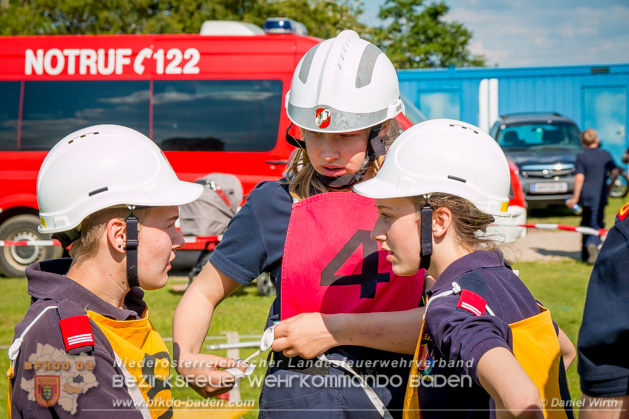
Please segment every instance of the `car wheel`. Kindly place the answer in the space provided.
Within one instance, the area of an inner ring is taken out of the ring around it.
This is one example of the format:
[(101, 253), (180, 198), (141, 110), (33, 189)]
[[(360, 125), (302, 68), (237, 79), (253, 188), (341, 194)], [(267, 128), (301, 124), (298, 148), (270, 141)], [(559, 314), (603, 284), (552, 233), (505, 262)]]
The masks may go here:
[[(0, 247), (0, 270), (6, 277), (24, 277), (26, 267), (33, 263), (61, 257), (64, 249), (60, 246), (36, 246), (8, 246)], [(50, 235), (43, 235), (38, 232), (37, 228), (40, 223), (38, 217), (34, 215), (25, 214), (10, 218), (3, 223), (0, 227), (0, 240), (9, 241), (40, 240), (50, 240)]]
[(626, 196), (629, 190), (629, 184), (628, 179), (625, 173), (618, 176), (612, 186), (609, 190), (609, 196), (617, 198), (622, 198)]
[(256, 279), (258, 291), (260, 295), (265, 296), (274, 296), (276, 293), (275, 287), (272, 281), (269, 273), (264, 273)]

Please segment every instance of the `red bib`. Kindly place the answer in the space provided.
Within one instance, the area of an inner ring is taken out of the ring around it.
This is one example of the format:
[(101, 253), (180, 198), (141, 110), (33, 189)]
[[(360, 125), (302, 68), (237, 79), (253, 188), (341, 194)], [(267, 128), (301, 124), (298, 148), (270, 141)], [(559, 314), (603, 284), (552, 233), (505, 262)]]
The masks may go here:
[(424, 283), (424, 269), (412, 276), (404, 277), (393, 274), (391, 264), (385, 260), (387, 252), (380, 250), (380, 244), (370, 239), (370, 233), (378, 217), (375, 200), (353, 193), (323, 193), (293, 204), (284, 251), (281, 281), (281, 318), (286, 319), (303, 312), (319, 312), (328, 314), (402, 311), (417, 308), (420, 304)]

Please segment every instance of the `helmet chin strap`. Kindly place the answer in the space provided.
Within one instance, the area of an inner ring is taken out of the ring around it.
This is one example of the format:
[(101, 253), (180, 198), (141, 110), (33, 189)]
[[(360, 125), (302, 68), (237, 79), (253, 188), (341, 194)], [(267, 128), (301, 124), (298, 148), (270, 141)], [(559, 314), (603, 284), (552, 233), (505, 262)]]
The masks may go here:
[[(361, 165), (360, 169), (354, 174), (350, 174), (337, 177), (331, 176), (326, 176), (317, 172), (316, 176), (327, 188), (343, 188), (351, 186), (363, 179), (368, 167), (368, 163), (375, 160), (379, 157), (386, 154), (386, 150), (378, 134), (383, 124), (379, 124), (371, 128), (369, 136), (365, 159)], [(295, 141), (299, 141), (292, 137)]]
[[(139, 232), (138, 227), (139, 220), (132, 210), (137, 208), (133, 205), (128, 205), (128, 209), (131, 211), (125, 219), (126, 227), (126, 239), (124, 247), (127, 259), (127, 265), (126, 270), (128, 283), (130, 288), (139, 286), (139, 282), (137, 268), (138, 252), (137, 254)], [(52, 238), (59, 240), (64, 248), (66, 248), (81, 236), (80, 230), (77, 228), (72, 230), (53, 234)]]
[(66, 249), (76, 240), (81, 236), (80, 228), (76, 228), (68, 231), (56, 233), (51, 234), (51, 239), (55, 239), (60, 241), (63, 248)]
[(432, 220), (433, 210), (428, 201), (429, 196), (426, 196), (426, 202), (420, 210), (421, 217), (419, 230), (420, 242), (420, 260), (419, 269), (428, 269), (430, 265), (432, 252)]
[(127, 258), (127, 268), (126, 266), (128, 284), (130, 288), (139, 286), (138, 271), (137, 272), (138, 250), (137, 252), (138, 244), (138, 219), (134, 212), (135, 206), (128, 207), (131, 211), (125, 219), (126, 225), (126, 241), (124, 247)]
[(293, 136), (289, 133), (294, 124), (291, 121), (291, 123), (286, 130), (285, 137), (286, 140), (289, 144), (301, 149), (306, 150), (306, 145), (304, 141), (300, 140)]
[(331, 176), (327, 176), (320, 173), (316, 172), (317, 179), (321, 181), (326, 187), (331, 188), (342, 188), (351, 186), (363, 178), (370, 160), (369, 156), (366, 156), (359, 170), (354, 174), (350, 174), (337, 177)]

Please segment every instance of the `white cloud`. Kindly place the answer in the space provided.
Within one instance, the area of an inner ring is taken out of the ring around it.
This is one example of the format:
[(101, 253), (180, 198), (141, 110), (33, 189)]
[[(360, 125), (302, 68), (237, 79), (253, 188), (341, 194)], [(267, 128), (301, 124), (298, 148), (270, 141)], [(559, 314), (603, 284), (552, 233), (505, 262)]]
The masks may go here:
[[(474, 34), (469, 46), (472, 53), (485, 55), (489, 65), (497, 64), (502, 67), (524, 67), (601, 64), (629, 63), (629, 2), (625, 0), (600, 0), (595, 4), (589, 0), (446, 0), (451, 12), (446, 16), (446, 21), (459, 21)], [(365, 12), (362, 20), (374, 26), (379, 24), (377, 18), (378, 8), (385, 0), (364, 0)]]
[(447, 21), (460, 21), (475, 34), (469, 49), (478, 54), (476, 45), (482, 45), (483, 53), (491, 64), (497, 63), (503, 67), (625, 63), (629, 62), (629, 4), (621, 1), (606, 6), (599, 3), (595, 9), (583, 0), (573, 1), (549, 1), (536, 0), (498, 3), (493, 0), (475, 0), (475, 7), (470, 7), (470, 3), (459, 6), (460, 2), (450, 1), (451, 11), (447, 17)]
[[(599, 64), (629, 63), (629, 2), (625, 0), (601, 0), (594, 2), (586, 0), (445, 0), (451, 11), (446, 17), (446, 21), (459, 21), (474, 34), (469, 47), (473, 53), (486, 55), (489, 65), (497, 64), (502, 67), (522, 67)], [(377, 16), (379, 6), (384, 4), (384, 0), (364, 0), (365, 12), (362, 20), (372, 25), (378, 25)]]

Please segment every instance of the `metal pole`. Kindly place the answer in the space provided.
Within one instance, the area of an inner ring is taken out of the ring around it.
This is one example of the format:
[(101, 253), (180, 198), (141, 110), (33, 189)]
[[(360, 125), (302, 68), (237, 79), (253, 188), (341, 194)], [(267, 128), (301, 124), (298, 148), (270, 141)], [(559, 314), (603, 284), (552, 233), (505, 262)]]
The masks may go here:
[(240, 348), (254, 348), (252, 347), (258, 348), (260, 345), (260, 341), (253, 341), (249, 342), (244, 342), (226, 343), (206, 345), (206, 349), (211, 350), (233, 349)]
[[(239, 380), (238, 382), (237, 380), (235, 385), (229, 392), (229, 402), (238, 402), (241, 400)], [(239, 341), (239, 336), (237, 331), (227, 332), (227, 345), (238, 345)], [(238, 347), (233, 347), (227, 350), (227, 358), (238, 359), (240, 358), (239, 351)]]

